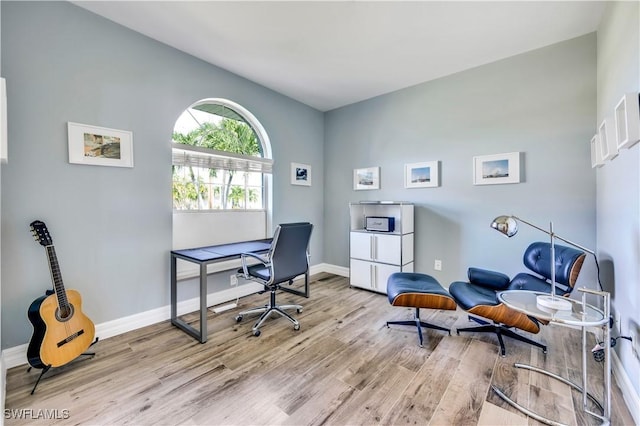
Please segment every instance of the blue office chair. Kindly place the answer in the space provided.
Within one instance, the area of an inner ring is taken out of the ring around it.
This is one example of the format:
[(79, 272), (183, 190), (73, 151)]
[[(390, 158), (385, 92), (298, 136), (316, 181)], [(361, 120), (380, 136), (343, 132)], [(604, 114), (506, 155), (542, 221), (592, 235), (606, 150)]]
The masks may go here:
[[(551, 275), (551, 244), (543, 242), (533, 242), (525, 251), (523, 258), (524, 265), (538, 275), (523, 272), (518, 274), (512, 279), (502, 273), (476, 268), (468, 268), (468, 282), (453, 282), (448, 289), (458, 306), (470, 313), (469, 319), (483, 325), (469, 328), (457, 328), (457, 335), (461, 332), (495, 332), (499, 340), (501, 356), (505, 356), (505, 348), (502, 335), (540, 347), (546, 354), (547, 346), (514, 332), (510, 328), (515, 328), (535, 334), (539, 333), (542, 322), (535, 318), (509, 308), (497, 299), (497, 293), (506, 290), (526, 290), (550, 293), (551, 289), (550, 279)], [(555, 262), (556, 294), (567, 297), (573, 289), (586, 256), (584, 252), (570, 247), (555, 245)], [(487, 321), (476, 316), (488, 319), (491, 323)]]
[[(308, 248), (313, 226), (310, 222), (280, 224), (276, 229), (270, 249), (264, 257), (251, 253), (245, 253), (241, 254), (242, 268), (238, 271), (245, 279), (258, 282), (264, 285), (266, 291), (270, 291), (270, 300), (269, 304), (238, 313), (235, 320), (240, 323), (245, 315), (262, 313), (252, 330), (255, 337), (260, 335), (260, 327), (267, 318), (274, 312), (290, 320), (294, 325), (294, 330), (299, 330), (300, 326), (298, 321), (284, 310), (289, 309), (296, 309), (299, 314), (302, 310), (302, 305), (276, 305), (276, 292), (282, 283), (287, 283), (291, 284), (296, 276), (304, 275), (308, 281), (309, 267), (309, 257)], [(258, 264), (248, 265), (249, 260), (257, 260)]]

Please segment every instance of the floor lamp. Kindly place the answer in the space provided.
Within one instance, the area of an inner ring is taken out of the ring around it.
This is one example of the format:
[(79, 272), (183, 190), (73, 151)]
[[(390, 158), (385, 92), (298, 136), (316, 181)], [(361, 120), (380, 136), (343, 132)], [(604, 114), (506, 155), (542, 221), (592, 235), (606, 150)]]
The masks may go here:
[(578, 244), (557, 235), (553, 230), (553, 223), (550, 221), (549, 230), (539, 227), (516, 216), (511, 215), (509, 216), (503, 215), (495, 218), (490, 226), (510, 238), (518, 232), (518, 222), (521, 222), (534, 228), (550, 236), (551, 251), (550, 255), (551, 261), (551, 295), (539, 295), (536, 300), (538, 308), (548, 311), (570, 310), (572, 306), (570, 302), (556, 295), (555, 264), (555, 239), (560, 240), (592, 255), (595, 257), (595, 252)]
[[(536, 298), (537, 307), (542, 311), (549, 312), (555, 315), (557, 311), (572, 310), (571, 302), (561, 297), (557, 297), (555, 291), (555, 253), (554, 244), (555, 238), (562, 241), (594, 256), (598, 276), (597, 280), (601, 291), (584, 289), (578, 289), (584, 293), (582, 299), (583, 313), (586, 308), (586, 293), (592, 294), (603, 298), (604, 309), (602, 313), (604, 321), (602, 325), (605, 345), (604, 350), (604, 360), (605, 364), (604, 381), (605, 402), (603, 408), (603, 417), (586, 409), (587, 403), (587, 367), (585, 346), (586, 342), (586, 327), (582, 325), (582, 346), (583, 406), (587, 412), (604, 420), (604, 424), (610, 424), (611, 402), (611, 368), (610, 355), (611, 341), (609, 324), (610, 320), (610, 297), (608, 292), (604, 292), (600, 283), (598, 260), (594, 251), (557, 235), (553, 230), (553, 224), (550, 223), (549, 230), (539, 227), (513, 215), (509, 216), (503, 215), (495, 218), (490, 226), (508, 237), (514, 236), (518, 231), (518, 221), (530, 226), (550, 236), (551, 244), (551, 265), (552, 289), (550, 295), (541, 295)], [(536, 417), (537, 419), (549, 424), (557, 425), (558, 423)], [(563, 306), (562, 301), (567, 304), (568, 308)], [(559, 378), (558, 376), (552, 375), (552, 377)], [(519, 407), (520, 411), (524, 411)]]

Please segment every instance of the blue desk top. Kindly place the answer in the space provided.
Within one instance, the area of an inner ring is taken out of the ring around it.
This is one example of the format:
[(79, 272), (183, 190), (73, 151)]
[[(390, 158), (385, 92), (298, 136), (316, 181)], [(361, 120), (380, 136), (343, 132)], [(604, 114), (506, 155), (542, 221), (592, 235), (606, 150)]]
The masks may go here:
[(269, 250), (273, 239), (265, 239), (241, 242), (218, 245), (195, 248), (178, 250), (174, 250), (170, 253), (178, 257), (186, 258), (192, 261), (199, 262), (219, 261), (228, 259), (239, 258), (242, 253), (263, 253)]

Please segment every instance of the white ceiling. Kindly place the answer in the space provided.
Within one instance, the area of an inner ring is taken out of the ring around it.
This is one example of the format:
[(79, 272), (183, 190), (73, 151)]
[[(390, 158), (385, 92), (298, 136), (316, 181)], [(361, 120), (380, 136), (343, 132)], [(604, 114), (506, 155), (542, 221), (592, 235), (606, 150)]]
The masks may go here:
[(605, 2), (587, 1), (500, 1), (494, 2), (472, 1), (324, 1), (320, 2), (300, 1), (271, 2), (267, 1), (75, 1), (73, 3), (159, 41), (323, 111), (329, 110), (417, 84), (595, 31), (605, 8)]

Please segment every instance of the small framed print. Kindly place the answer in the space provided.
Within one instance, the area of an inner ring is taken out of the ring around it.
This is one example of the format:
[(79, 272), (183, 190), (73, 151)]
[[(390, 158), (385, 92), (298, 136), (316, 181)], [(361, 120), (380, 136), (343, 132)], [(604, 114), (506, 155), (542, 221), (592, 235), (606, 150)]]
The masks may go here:
[(297, 163), (291, 163), (291, 184), (294, 185), (311, 186), (311, 166), (309, 165)]
[(90, 165), (123, 167), (133, 167), (133, 157), (132, 132), (70, 122), (68, 122), (68, 137), (69, 163)]
[(625, 148), (629, 148), (640, 140), (640, 110), (638, 93), (626, 93), (616, 106), (614, 112), (616, 136), (616, 142), (618, 150)]
[(601, 155), (599, 135), (595, 134), (592, 138), (590, 142), (591, 158), (591, 164), (592, 168), (601, 167), (603, 166), (603, 161), (602, 163)]
[(373, 190), (380, 189), (380, 167), (370, 167), (366, 168), (362, 168), (354, 169), (353, 180), (354, 190)]
[(614, 123), (612, 118), (608, 117), (603, 120), (598, 129), (599, 145), (600, 146), (601, 160), (605, 161), (613, 159), (618, 156), (618, 146), (615, 139), (616, 137), (614, 129)]
[(520, 152), (513, 152), (511, 153), (497, 154), (493, 155), (477, 156), (473, 158), (473, 185), (479, 185), (504, 184), (515, 183), (519, 183), (521, 178), (520, 173)]
[(405, 188), (416, 188), (439, 187), (439, 161), (429, 161), (431, 162), (426, 162), (407, 164), (405, 166)]
[(6, 82), (4, 78), (0, 78), (0, 163), (7, 163), (8, 159), (7, 148), (8, 143), (7, 136), (8, 138), (7, 125), (7, 111)]

